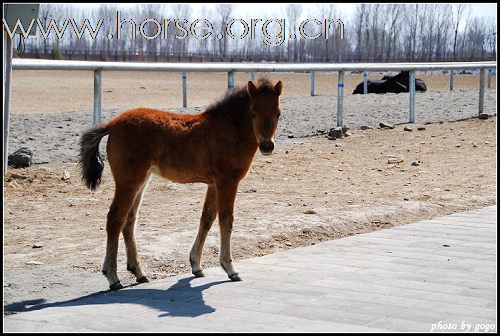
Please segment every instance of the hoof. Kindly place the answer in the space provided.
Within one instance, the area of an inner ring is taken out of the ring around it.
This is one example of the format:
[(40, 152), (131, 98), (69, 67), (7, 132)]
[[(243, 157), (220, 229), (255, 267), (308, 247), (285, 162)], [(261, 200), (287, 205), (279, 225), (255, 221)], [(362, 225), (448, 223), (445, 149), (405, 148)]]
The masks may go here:
[(233, 273), (235, 274), (229, 275), (230, 280), (233, 281), (241, 281), (243, 280), (239, 277), (238, 273)]
[(143, 277), (137, 278), (137, 283), (148, 283), (149, 281), (149, 279), (145, 276), (141, 276)]
[(121, 284), (119, 280), (118, 282), (114, 283), (115, 284), (110, 285), (110, 290), (115, 291), (119, 290), (124, 288), (122, 284)]
[(203, 270), (198, 270), (200, 271), (193, 272), (193, 274), (196, 278), (203, 277), (205, 276), (203, 272)]

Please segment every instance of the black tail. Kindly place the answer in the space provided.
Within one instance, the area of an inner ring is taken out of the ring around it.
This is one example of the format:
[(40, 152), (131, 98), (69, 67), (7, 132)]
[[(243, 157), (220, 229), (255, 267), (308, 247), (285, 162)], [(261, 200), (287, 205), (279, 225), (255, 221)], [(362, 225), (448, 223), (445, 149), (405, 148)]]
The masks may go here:
[(104, 167), (104, 163), (99, 152), (99, 145), (102, 138), (110, 132), (106, 124), (101, 124), (84, 132), (80, 140), (79, 168), (80, 168), (82, 175), (82, 180), (89, 189), (94, 190), (100, 185), (101, 178)]

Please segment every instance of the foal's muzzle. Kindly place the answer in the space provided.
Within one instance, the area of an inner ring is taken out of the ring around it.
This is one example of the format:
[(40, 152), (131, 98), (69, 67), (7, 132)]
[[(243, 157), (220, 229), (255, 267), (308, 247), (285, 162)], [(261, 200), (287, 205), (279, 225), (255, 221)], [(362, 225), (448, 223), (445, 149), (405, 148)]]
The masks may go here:
[(271, 141), (265, 141), (260, 142), (259, 145), (260, 152), (265, 155), (271, 155), (274, 149), (274, 143)]

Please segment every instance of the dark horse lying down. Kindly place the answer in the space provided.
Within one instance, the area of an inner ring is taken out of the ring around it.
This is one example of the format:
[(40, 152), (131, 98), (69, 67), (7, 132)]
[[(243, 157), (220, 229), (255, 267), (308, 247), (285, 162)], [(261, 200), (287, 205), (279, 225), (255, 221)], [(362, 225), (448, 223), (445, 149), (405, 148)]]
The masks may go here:
[[(394, 76), (385, 75), (381, 80), (368, 80), (367, 93), (392, 93), (409, 92), (409, 71), (404, 71)], [(425, 92), (427, 89), (424, 81), (420, 79), (415, 79), (415, 87), (416, 91)], [(363, 81), (354, 89), (353, 94), (364, 94)]]
[[(392, 79), (407, 87), (409, 90), (409, 71), (402, 71), (402, 72), (394, 76), (386, 75), (381, 79), (385, 80)], [(415, 90), (423, 92), (427, 91), (426, 83), (422, 80), (417, 78), (415, 80)]]

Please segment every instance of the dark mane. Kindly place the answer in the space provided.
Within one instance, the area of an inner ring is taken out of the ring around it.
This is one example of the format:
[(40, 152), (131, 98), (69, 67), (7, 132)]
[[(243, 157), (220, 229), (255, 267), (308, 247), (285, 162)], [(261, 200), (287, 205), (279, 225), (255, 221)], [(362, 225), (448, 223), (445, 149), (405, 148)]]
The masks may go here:
[[(240, 86), (229, 92), (229, 90), (224, 97), (218, 101), (208, 106), (205, 112), (209, 115), (221, 115), (235, 111), (242, 111), (246, 109), (250, 97), (247, 90), (247, 86), (246, 85)], [(255, 84), (259, 93), (274, 93), (274, 87), (270, 81), (270, 80), (264, 77), (260, 77)]]

